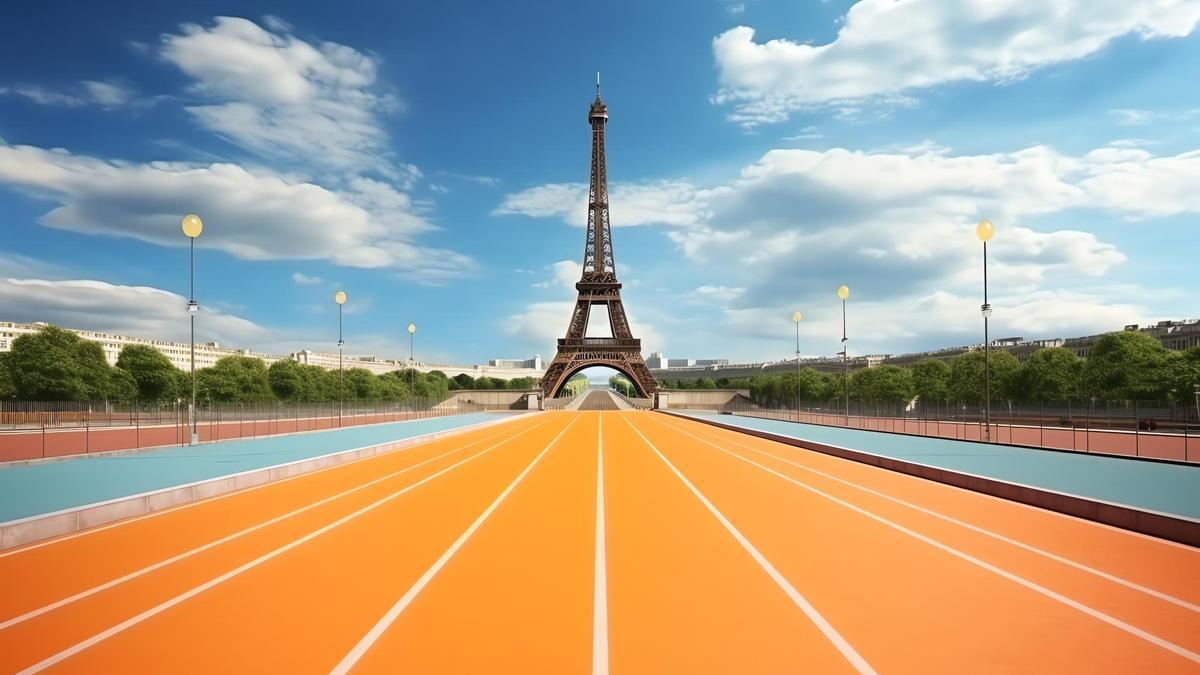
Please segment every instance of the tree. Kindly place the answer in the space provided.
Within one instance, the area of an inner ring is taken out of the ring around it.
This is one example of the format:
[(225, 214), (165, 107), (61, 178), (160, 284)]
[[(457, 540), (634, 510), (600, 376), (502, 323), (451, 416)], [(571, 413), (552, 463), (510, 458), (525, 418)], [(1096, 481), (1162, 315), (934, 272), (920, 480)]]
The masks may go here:
[(711, 378), (705, 377), (701, 377), (695, 381), (695, 389), (716, 389), (716, 383)]
[(1085, 395), (1104, 399), (1129, 401), (1140, 400), (1165, 400), (1170, 394), (1171, 386), (1166, 370), (1168, 352), (1156, 338), (1133, 330), (1106, 334), (1098, 340), (1092, 348), (1084, 368), (1086, 387)]
[(344, 381), (346, 389), (347, 398), (352, 400), (373, 401), (380, 399), (381, 388), (375, 375), (365, 368), (351, 368), (344, 371)]
[(507, 382), (507, 388), (514, 390), (521, 390), (536, 389), (538, 385), (538, 380), (535, 378), (529, 377), (513, 378)]
[[(950, 393), (953, 400), (965, 403), (982, 403), (985, 399), (986, 380), (985, 373), (985, 354), (981, 349), (955, 357), (951, 363)], [(1010, 399), (1014, 377), (1019, 371), (1020, 365), (1016, 358), (1006, 351), (996, 350), (990, 354), (991, 390), (992, 401)]]
[(609, 378), (609, 387), (627, 397), (633, 397), (637, 394), (632, 384), (627, 378), (622, 375), (614, 375)]
[(456, 388), (468, 390), (477, 388), (474, 385), (474, 379), (465, 373), (461, 373), (450, 379), (457, 385)]
[(242, 356), (227, 356), (218, 360), (214, 366), (197, 371), (197, 380), (198, 398), (208, 402), (226, 402), (249, 403), (273, 400), (274, 396), (269, 383), (266, 365), (262, 359)]
[(97, 343), (81, 339), (74, 333), (52, 326), (45, 326), (36, 333), (19, 336), (13, 341), (7, 364), (18, 399), (52, 401), (61, 400), (102, 400), (114, 398), (117, 393), (112, 382), (112, 369), (106, 361), (101, 346)]
[(267, 379), (272, 392), (277, 398), (284, 401), (292, 402), (311, 400), (308, 385), (308, 379), (303, 369), (304, 365), (289, 359), (273, 362), (267, 369)]
[(159, 402), (177, 399), (177, 380), (179, 371), (162, 352), (148, 345), (127, 345), (119, 352), (116, 369), (129, 375), (135, 385), (138, 399), (150, 402)]
[(9, 352), (0, 352), (0, 400), (8, 400), (15, 399), (17, 390), (9, 367)]
[(1173, 354), (1168, 360), (1167, 367), (1172, 399), (1176, 402), (1190, 405), (1194, 405), (1196, 400), (1196, 387), (1200, 385), (1200, 347), (1194, 347), (1187, 350)]
[(142, 400), (146, 400), (141, 396), (137, 381), (130, 372), (118, 368), (110, 370), (106, 400), (116, 401), (126, 403)]
[(473, 388), (479, 390), (485, 390), (504, 389), (503, 381), (487, 376), (480, 376), (479, 378), (475, 379)]
[(951, 366), (943, 360), (937, 359), (927, 359), (912, 365), (912, 378), (915, 393), (923, 405), (930, 405), (948, 402), (950, 397)]
[(858, 370), (851, 376), (851, 392), (854, 397), (863, 402), (876, 403), (908, 404), (915, 395), (915, 389), (910, 371), (895, 365), (884, 365)]
[(1021, 368), (1014, 382), (1014, 399), (1029, 401), (1065, 401), (1080, 398), (1083, 372), (1083, 363), (1071, 350), (1060, 348), (1048, 348), (1035, 351)]

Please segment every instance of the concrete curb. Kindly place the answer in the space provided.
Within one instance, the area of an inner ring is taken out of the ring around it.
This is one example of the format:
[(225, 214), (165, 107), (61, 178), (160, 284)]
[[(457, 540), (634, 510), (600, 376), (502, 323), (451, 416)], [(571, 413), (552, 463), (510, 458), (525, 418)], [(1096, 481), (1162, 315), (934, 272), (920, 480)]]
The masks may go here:
[(1100, 523), (1200, 548), (1200, 520), (1141, 508), (997, 479), (873, 454), (862, 451), (765, 432), (667, 411), (658, 411), (671, 416), (701, 423), (898, 472)]
[(514, 414), (504, 418), (348, 450), (342, 450), (314, 457), (160, 489), (0, 523), (0, 551), (14, 547), (68, 534), (118, 520), (141, 515), (276, 481), (435, 440), (512, 421), (523, 415)]

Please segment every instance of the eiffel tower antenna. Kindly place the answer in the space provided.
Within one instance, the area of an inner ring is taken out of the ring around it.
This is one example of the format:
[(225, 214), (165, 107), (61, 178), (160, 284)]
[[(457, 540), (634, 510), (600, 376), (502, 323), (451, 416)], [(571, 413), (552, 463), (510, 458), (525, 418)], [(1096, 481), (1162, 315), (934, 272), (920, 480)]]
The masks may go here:
[[(617, 278), (610, 227), (605, 146), (605, 130), (608, 119), (607, 107), (599, 96), (599, 72), (597, 72), (597, 97), (590, 105), (588, 118), (592, 131), (591, 169), (590, 173), (587, 226), (581, 279), (576, 285), (578, 296), (565, 337), (558, 340), (557, 352), (540, 383), (544, 398), (551, 398), (558, 394), (571, 376), (589, 366), (605, 366), (619, 371), (629, 379), (641, 397), (651, 398), (657, 390), (657, 384), (643, 360), (640, 340), (633, 337), (620, 295), (621, 284)], [(586, 336), (591, 308), (595, 305), (606, 305), (611, 337), (595, 338)]]

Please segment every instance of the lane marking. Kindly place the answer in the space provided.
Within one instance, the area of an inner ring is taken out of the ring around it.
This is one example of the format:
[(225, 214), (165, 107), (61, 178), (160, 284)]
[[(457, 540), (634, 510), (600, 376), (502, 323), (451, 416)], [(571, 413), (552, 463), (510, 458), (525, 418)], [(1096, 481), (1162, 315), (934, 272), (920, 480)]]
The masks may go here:
[[(0, 631), (103, 591), (244, 536), (328, 503), (372, 486), (471, 447), (498, 437), (505, 434), (501, 432), (463, 445), (431, 458), (380, 477), (286, 513), (233, 533), (126, 574), (122, 576), (7, 620), (0, 622)], [(548, 421), (525, 430), (529, 431), (549, 423)]]
[(28, 675), (39, 672), (161, 613), (195, 596), (268, 561), (381, 506), (478, 458), (507, 443), (521, 434), (519, 433), (451, 465), (314, 531), (265, 554), (138, 614), (22, 670), (17, 675)]
[(930, 545), (963, 560), (1043, 595), (1166, 650), (1170, 651), (1196, 663), (1200, 663), (1200, 655), (1130, 624), (1015, 574), (864, 509), (752, 460), (702, 439), (697, 439), (723, 453), (756, 467), (835, 503)]
[(604, 482), (602, 422), (604, 413), (598, 413), (596, 502), (593, 617), (592, 675), (609, 675), (608, 621), (607, 598), (605, 503)]
[[(938, 483), (945, 487), (966, 492), (1001, 503), (1033, 511), (1073, 522), (1086, 524), (1093, 527), (1102, 528), (1121, 535), (1140, 539), (1161, 545), (1196, 553), (1196, 548), (1186, 544), (1123, 528), (1097, 521), (1090, 520), (1067, 514), (981, 492), (976, 491), (945, 483)], [(731, 422), (727, 423), (721, 421), (720, 425), (729, 424), (738, 428), (734, 430), (724, 426), (715, 427), (730, 431), (748, 431), (752, 430), (763, 431), (749, 427), (741, 426)], [(938, 467), (909, 460), (903, 460), (920, 467), (942, 470)], [(974, 478), (997, 480), (989, 477), (958, 471), (961, 475)], [(1174, 517), (1182, 517), (1177, 514), (1173, 514), (1157, 511), (1142, 509), (1147, 512)], [(697, 421), (699, 419), (691, 416), (685, 418), (676, 413), (669, 413), (668, 416)], [(954, 441), (953, 438), (932, 436), (924, 438)], [(1066, 496), (1087, 499), (1091, 498), (1061, 492), (1055, 494), (1062, 494)], [(1028, 487), (1032, 489), (1045, 490), (1042, 488), (1014, 483), (1009, 483), (1021, 487)], [(851, 448), (825, 443), (831, 447), (846, 450), (854, 450)], [(805, 450), (811, 452), (816, 452), (802, 446), (788, 446), (798, 450)], [(795, 440), (803, 442), (809, 440), (796, 436), (788, 436)], [(920, 477), (900, 472), (894, 472), (908, 477), (921, 479)], [(827, 455), (843, 461), (856, 461), (832, 455)], [(1109, 504), (1109, 502), (1091, 500), (1101, 504)], [(1129, 506), (1119, 503), (1110, 503), (1116, 506)], [(850, 429), (854, 431), (861, 431), (858, 429)], [(872, 432), (876, 433), (890, 433), (888, 432)], [(803, 425), (808, 423), (794, 423)], [(756, 419), (754, 416), (746, 416)], [(861, 464), (864, 462), (855, 462)]]
[(454, 555), (531, 471), (557, 442), (583, 415), (576, 415), (543, 449), (533, 460), (491, 503), (475, 520), (442, 554), (360, 640), (331, 671), (331, 675), (343, 675), (349, 672)]
[(858, 652), (849, 643), (819, 612), (707, 498), (663, 454), (633, 423), (625, 419), (627, 423), (659, 458), (725, 528), (807, 617), (838, 650), (849, 663), (860, 673), (874, 675), (876, 672)]
[[(294, 475), (275, 481), (271, 481), (223, 493), (202, 499), (172, 506), (114, 522), (18, 547), (0, 551), (0, 559), (38, 549), (181, 510), (214, 502), (226, 498), (244, 494), (268, 487), (311, 476), (400, 452), (415, 450), (454, 436), (526, 418), (521, 415), (512, 418), (479, 423), (458, 429), (450, 429), (433, 433), (446, 433), (440, 438), (427, 440), (392, 451), (385, 451)], [(184, 487), (206, 482), (207, 480), (159, 489), (115, 499), (30, 517), (37, 518), (59, 513), (65, 513), (82, 507), (97, 506), (107, 503)], [(337, 455), (369, 449), (383, 443), (337, 451), (297, 461), (314, 461)], [(289, 462), (214, 478), (227, 478), (287, 466), (296, 462)], [(18, 521), (6, 521), (5, 526)]]
[[(1158, 591), (1023, 542), (1013, 539), (1001, 534), (873, 489), (770, 453), (732, 439), (727, 439), (726, 442), (774, 459), (837, 482), (943, 520), (1047, 558), (1136, 591), (1144, 593), (1194, 612), (1200, 612), (1200, 606), (1183, 599)], [(670, 428), (702, 441), (706, 440), (672, 424), (667, 424)], [(712, 438), (720, 437), (706, 432), (705, 436)]]

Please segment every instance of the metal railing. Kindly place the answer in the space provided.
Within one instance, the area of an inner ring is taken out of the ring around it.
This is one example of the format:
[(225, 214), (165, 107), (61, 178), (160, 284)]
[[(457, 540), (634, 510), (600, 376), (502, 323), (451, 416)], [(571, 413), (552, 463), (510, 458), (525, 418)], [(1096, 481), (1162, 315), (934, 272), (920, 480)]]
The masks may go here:
[[(130, 404), (75, 402), (0, 402), (0, 462), (186, 444), (192, 436), (187, 403), (152, 404), (134, 403)], [(415, 399), (404, 402), (354, 402), (219, 404), (197, 406), (196, 429), (201, 443), (246, 438), (257, 438), (362, 425), (483, 412), (485, 406), (469, 403), (446, 407), (431, 399)]]
[(1200, 463), (1200, 413), (1195, 407), (1157, 402), (1110, 402), (1089, 400), (1033, 403), (993, 403), (988, 425), (981, 405), (958, 404), (916, 405), (875, 404), (852, 401), (847, 412), (844, 403), (761, 404), (747, 401), (734, 401), (721, 407), (721, 412), (797, 422), (903, 434), (1064, 450)]

